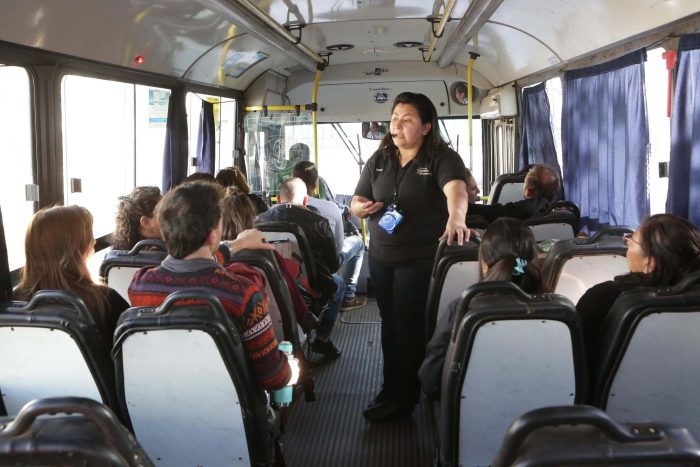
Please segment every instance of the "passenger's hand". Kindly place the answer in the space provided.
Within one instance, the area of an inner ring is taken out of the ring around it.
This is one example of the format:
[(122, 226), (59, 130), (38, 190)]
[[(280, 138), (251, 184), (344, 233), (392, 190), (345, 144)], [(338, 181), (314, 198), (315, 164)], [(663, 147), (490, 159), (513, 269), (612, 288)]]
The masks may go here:
[(267, 244), (263, 233), (256, 229), (247, 229), (240, 233), (235, 240), (231, 241), (228, 246), (232, 253), (234, 253), (246, 249), (251, 249), (274, 250), (274, 245), (268, 243)]
[(464, 218), (460, 219), (449, 216), (444, 233), (441, 235), (440, 240), (447, 239), (447, 244), (452, 245), (453, 241), (456, 240), (457, 244), (461, 246), (464, 242), (469, 240), (471, 231), (466, 225)]
[(380, 211), (383, 207), (384, 203), (379, 201), (374, 201), (362, 196), (356, 196), (353, 198), (352, 207), (353, 211), (356, 216), (361, 218), (365, 218)]

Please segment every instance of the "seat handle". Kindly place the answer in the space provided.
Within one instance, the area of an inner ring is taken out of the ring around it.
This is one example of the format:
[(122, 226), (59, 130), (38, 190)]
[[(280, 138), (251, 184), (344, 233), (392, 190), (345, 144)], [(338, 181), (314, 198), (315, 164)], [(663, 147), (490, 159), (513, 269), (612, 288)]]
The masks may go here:
[(624, 225), (617, 226), (608, 226), (604, 227), (597, 232), (584, 243), (589, 244), (595, 243), (601, 238), (611, 236), (620, 236), (626, 233), (634, 233), (634, 229), (628, 226)]
[(159, 251), (163, 251), (163, 252), (167, 251), (165, 245), (164, 241), (157, 239), (145, 239), (136, 243), (132, 249), (128, 253), (128, 255), (135, 255), (139, 253), (142, 249), (153, 247), (157, 247)]
[(61, 302), (66, 303), (73, 307), (77, 313), (81, 321), (90, 325), (95, 326), (95, 321), (92, 315), (89, 311), (83, 299), (73, 292), (61, 290), (41, 290), (36, 292), (29, 302), (24, 306), (14, 309), (14, 311), (32, 313), (41, 303)]

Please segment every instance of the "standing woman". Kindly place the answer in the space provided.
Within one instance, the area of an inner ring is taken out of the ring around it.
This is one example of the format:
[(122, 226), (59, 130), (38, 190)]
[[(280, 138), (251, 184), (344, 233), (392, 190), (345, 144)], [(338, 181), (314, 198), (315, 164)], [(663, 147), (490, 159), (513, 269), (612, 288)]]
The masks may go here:
[(364, 168), (354, 194), (351, 206), (354, 214), (361, 218), (369, 218), (370, 241), (369, 252), (369, 267), (382, 320), (383, 386), (380, 392), (363, 412), (366, 419), (377, 422), (403, 418), (411, 415), (420, 393), (417, 371), (423, 359), (425, 350), (425, 309), (432, 265), (440, 239), (446, 238), (450, 245), (455, 239), (460, 246), (470, 236), (465, 221), (467, 206), (465, 167), (459, 155), (448, 147), (439, 134), (436, 108), (425, 95), (405, 92), (398, 95), (393, 103), (390, 130)]

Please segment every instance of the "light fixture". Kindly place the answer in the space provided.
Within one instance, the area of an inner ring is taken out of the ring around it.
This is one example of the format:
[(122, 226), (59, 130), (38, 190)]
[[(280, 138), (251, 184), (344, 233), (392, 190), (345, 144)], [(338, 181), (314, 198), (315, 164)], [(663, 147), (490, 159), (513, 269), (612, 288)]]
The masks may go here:
[(286, 29), (248, 0), (195, 0), (200, 4), (213, 11), (232, 23), (244, 28), (252, 36), (266, 44), (282, 52), (311, 72), (315, 72), (319, 66), (323, 66), (325, 62), (321, 56), (302, 43), (296, 44), (297, 38)]
[(398, 48), (416, 48), (422, 46), (423, 44), (422, 42), (410, 41), (401, 41), (399, 42), (393, 44), (393, 45)]
[(473, 0), (469, 5), (465, 14), (452, 35), (446, 41), (446, 45), (439, 57), (437, 62), (440, 67), (444, 68), (452, 64), (457, 54), (464, 51), (467, 44), (472, 38), (500, 6), (503, 0)]
[(332, 51), (345, 51), (350, 50), (354, 48), (354, 45), (350, 44), (333, 44), (335, 45), (330, 45), (326, 47), (327, 50)]

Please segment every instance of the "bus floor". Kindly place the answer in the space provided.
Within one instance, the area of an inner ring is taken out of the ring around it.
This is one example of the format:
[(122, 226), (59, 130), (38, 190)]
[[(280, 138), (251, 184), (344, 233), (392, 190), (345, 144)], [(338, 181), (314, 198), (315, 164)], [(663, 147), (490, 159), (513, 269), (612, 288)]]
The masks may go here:
[(433, 465), (435, 450), (435, 430), (429, 414), (429, 404), (423, 401), (417, 406), (412, 418), (401, 421), (379, 424), (370, 423), (363, 418), (362, 411), (380, 389), (382, 380), (382, 362), (379, 313), (375, 300), (370, 300), (366, 306), (341, 314), (332, 333), (333, 342), (344, 352), (338, 360), (322, 363), (313, 369), (317, 400), (313, 402), (305, 402), (302, 394), (288, 410), (283, 437), (285, 461), (288, 467), (387, 467), (391, 466), (418, 467)]

